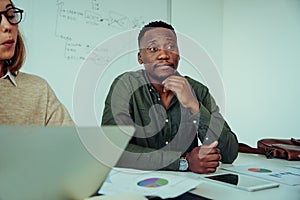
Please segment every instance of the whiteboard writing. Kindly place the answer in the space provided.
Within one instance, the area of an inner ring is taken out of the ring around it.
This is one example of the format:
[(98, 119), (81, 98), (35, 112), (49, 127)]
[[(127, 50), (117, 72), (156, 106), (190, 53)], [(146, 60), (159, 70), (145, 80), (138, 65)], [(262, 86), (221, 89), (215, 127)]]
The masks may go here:
[[(136, 52), (132, 52), (132, 56), (124, 56), (117, 61), (112, 60), (112, 54), (111, 50), (122, 48), (116, 44), (99, 48), (95, 48), (107, 40), (125, 31), (138, 28), (139, 29), (150, 21), (159, 20), (169, 21), (170, 7), (169, 0), (129, 0), (125, 1), (121, 0), (58, 0), (54, 1), (28, 0), (24, 1), (20, 0), (14, 0), (15, 6), (24, 10), (25, 16), (23, 21), (19, 24), (20, 29), (23, 34), (25, 43), (27, 50), (27, 57), (22, 71), (39, 75), (48, 81), (58, 97), (73, 116), (72, 100), (72, 96), (75, 79), (79, 71), (82, 64), (88, 56), (90, 61), (101, 67), (109, 65), (111, 69), (106, 71), (109, 73), (101, 87), (99, 93), (100, 94), (98, 107), (95, 113), (99, 116), (101, 116), (103, 102), (112, 80), (123, 70), (137, 64), (136, 57)], [(127, 42), (137, 46), (137, 35), (135, 35), (136, 40)], [(95, 49), (92, 55), (90, 52)]]

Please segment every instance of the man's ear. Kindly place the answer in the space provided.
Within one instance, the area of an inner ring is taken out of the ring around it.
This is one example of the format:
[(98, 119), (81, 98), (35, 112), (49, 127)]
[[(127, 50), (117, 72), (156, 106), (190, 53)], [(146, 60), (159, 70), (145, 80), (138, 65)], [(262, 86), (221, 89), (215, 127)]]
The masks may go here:
[(139, 64), (143, 64), (143, 62), (140, 52), (138, 52), (137, 56)]

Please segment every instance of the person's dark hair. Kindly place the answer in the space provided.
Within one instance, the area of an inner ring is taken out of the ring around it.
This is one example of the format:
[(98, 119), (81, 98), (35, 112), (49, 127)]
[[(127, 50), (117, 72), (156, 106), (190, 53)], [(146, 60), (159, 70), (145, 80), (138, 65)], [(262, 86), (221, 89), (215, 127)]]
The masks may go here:
[(145, 33), (150, 30), (154, 28), (166, 28), (172, 30), (172, 31), (176, 36), (175, 30), (172, 25), (169, 24), (165, 22), (161, 21), (155, 21), (151, 22), (144, 26), (139, 33), (138, 38), (138, 44), (140, 47), (140, 42)]
[(23, 64), (25, 60), (26, 53), (25, 51), (25, 47), (23, 39), (21, 33), (18, 31), (17, 39), (14, 56), (7, 62), (4, 64), (4, 68), (8, 69), (11, 72), (15, 73), (19, 71)]

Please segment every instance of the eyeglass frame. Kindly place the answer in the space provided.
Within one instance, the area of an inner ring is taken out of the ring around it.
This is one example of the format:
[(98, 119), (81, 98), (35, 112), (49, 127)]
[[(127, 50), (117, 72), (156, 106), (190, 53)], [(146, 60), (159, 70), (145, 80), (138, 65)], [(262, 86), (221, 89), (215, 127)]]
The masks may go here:
[[(18, 8), (12, 7), (4, 11), (0, 11), (0, 24), (2, 20), (2, 15), (4, 15), (9, 23), (12, 25), (16, 25), (20, 23), (22, 20), (24, 10)], [(19, 21), (17, 23), (13, 23), (11, 22), (9, 17), (13, 17), (12, 16), (8, 16), (8, 13), (11, 9), (16, 10), (18, 11), (13, 13), (20, 13), (21, 16), (20, 17)]]

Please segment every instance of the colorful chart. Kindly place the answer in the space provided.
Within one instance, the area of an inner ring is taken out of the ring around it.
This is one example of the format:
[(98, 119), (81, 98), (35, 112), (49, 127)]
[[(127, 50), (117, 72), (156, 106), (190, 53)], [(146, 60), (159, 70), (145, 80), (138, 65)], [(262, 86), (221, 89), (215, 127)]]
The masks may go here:
[(271, 170), (262, 168), (249, 168), (248, 171), (262, 173), (268, 173), (273, 172)]
[(137, 185), (143, 187), (151, 188), (155, 188), (163, 186), (168, 184), (168, 180), (161, 178), (149, 178), (138, 182)]

